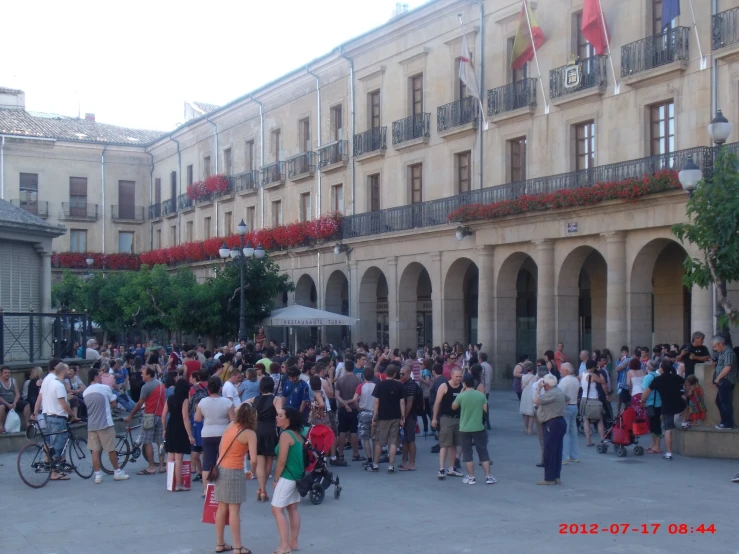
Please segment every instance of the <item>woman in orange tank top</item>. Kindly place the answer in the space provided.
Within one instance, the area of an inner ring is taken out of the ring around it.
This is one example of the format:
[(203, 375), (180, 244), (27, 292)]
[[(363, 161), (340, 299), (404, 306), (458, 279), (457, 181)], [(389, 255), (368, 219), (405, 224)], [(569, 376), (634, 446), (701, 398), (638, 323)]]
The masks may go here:
[[(216, 515), (216, 529), (217, 541), (216, 552), (232, 551), (236, 554), (250, 554), (249, 550), (241, 546), (240, 517), (240, 506), (246, 499), (246, 479), (251, 479), (250, 471), (244, 475), (244, 457), (248, 452), (251, 462), (256, 464), (257, 456), (256, 415), (254, 408), (249, 403), (243, 403), (237, 411), (235, 419), (226, 429), (221, 439), (218, 464), (218, 477), (215, 484), (215, 499), (218, 503)], [(234, 546), (227, 545), (224, 540), (224, 532), (227, 517), (231, 530)]]

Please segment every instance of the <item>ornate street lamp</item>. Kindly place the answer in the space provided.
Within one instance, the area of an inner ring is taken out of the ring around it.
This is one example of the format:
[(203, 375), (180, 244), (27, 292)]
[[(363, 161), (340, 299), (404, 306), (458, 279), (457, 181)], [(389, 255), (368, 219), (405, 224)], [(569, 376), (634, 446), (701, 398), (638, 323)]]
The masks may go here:
[(713, 142), (718, 146), (723, 145), (728, 139), (732, 131), (732, 125), (725, 117), (719, 108), (716, 114), (708, 126), (708, 132)]
[(702, 173), (699, 167), (695, 163), (691, 157), (688, 157), (682, 166), (678, 174), (678, 178), (681, 186), (691, 197), (697, 187), (698, 182), (702, 179)]

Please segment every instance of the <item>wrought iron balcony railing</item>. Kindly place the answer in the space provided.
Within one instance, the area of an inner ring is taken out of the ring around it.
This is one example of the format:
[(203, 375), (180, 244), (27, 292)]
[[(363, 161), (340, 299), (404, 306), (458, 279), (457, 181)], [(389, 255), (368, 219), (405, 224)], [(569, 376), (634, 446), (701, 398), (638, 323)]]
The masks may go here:
[(353, 144), (353, 152), (355, 157), (376, 151), (387, 150), (386, 137), (387, 126), (376, 127), (354, 135)]
[(233, 185), (231, 179), (227, 179), (227, 184), (225, 189), (217, 191), (213, 193), (213, 197), (217, 199), (229, 196), (233, 194), (234, 190)]
[(193, 200), (186, 194), (180, 194), (177, 199), (178, 210), (184, 210), (195, 207), (194, 206)]
[(527, 78), (497, 88), (488, 90), (487, 103), (487, 113), (489, 117), (495, 116), (505, 112), (510, 112), (522, 108), (536, 105), (536, 90), (537, 78)]
[(437, 107), (437, 131), (442, 132), (471, 123), (477, 124), (479, 113), (479, 102), (477, 98), (473, 97), (469, 97), (444, 105)]
[(316, 156), (314, 152), (305, 152), (286, 160), (288, 177), (294, 177), (300, 175), (311, 173), (315, 171), (316, 164), (315, 160)]
[(410, 116), (392, 123), (392, 142), (394, 146), (416, 139), (427, 138), (430, 136), (430, 113), (424, 113)]
[(319, 164), (320, 168), (347, 161), (349, 154), (346, 140), (340, 140), (333, 143), (323, 146), (318, 150)]
[(242, 173), (230, 176), (231, 186), (234, 191), (239, 192), (254, 190), (258, 188), (258, 172), (255, 170), (251, 170)]
[[(555, 99), (590, 88), (606, 86), (607, 82), (606, 62), (607, 56), (591, 56), (593, 57), (578, 60), (575, 65), (578, 69), (569, 69), (574, 66), (570, 64), (550, 70), (550, 98)], [(579, 79), (576, 79), (577, 73), (575, 72), (579, 72)]]
[(717, 50), (739, 42), (739, 6), (712, 16), (712, 50)]
[(664, 33), (648, 37), (622, 46), (621, 51), (621, 76), (626, 77), (680, 60), (689, 60), (689, 39), (690, 29), (686, 27), (677, 27), (672, 29), (667, 29)]
[(62, 202), (62, 210), (61, 219), (90, 220), (98, 220), (98, 204)]
[(283, 181), (285, 177), (284, 166), (283, 160), (264, 167), (261, 170), (261, 178), (262, 186), (277, 182)]
[(127, 205), (111, 205), (111, 212), (113, 221), (143, 222), (144, 220), (145, 209), (143, 206)]
[(37, 216), (37, 217), (44, 218), (48, 217), (48, 201), (32, 201), (17, 199), (13, 199), (9, 202), (15, 206), (19, 207), (27, 212)]
[(174, 198), (170, 198), (170, 199), (163, 201), (161, 205), (161, 212), (164, 217), (177, 212), (177, 200)]
[(162, 203), (157, 203), (159, 204), (155, 204), (149, 205), (149, 219), (151, 220), (160, 218), (162, 213)]

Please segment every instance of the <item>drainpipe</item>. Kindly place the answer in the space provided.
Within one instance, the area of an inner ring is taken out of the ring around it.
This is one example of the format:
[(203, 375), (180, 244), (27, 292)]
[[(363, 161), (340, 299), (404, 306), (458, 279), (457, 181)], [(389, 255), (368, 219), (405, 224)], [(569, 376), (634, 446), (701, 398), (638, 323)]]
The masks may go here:
[[(711, 88), (711, 111), (708, 116), (708, 120), (711, 121), (718, 108), (719, 101), (718, 100), (719, 89), (718, 76), (718, 61), (716, 57), (712, 55)], [(712, 288), (713, 324), (713, 333), (715, 337), (718, 330), (717, 317), (718, 319), (717, 298), (716, 283), (714, 283)], [(718, 0), (712, 0), (711, 7), (712, 16), (715, 16), (718, 12)], [(711, 21), (713, 22), (713, 17)]]
[[(209, 116), (205, 119), (209, 123), (214, 127), (215, 131), (214, 135), (215, 139), (215, 174), (218, 174), (219, 145), (218, 140), (218, 129), (217, 124), (211, 121)], [(219, 236), (219, 205), (216, 198), (214, 202), (215, 206), (216, 230), (215, 236)]]
[[(172, 132), (168, 137), (169, 140), (176, 143), (177, 147), (178, 165), (177, 178), (178, 182), (178, 186), (177, 195), (181, 194), (182, 171), (181, 170), (181, 155), (180, 144), (177, 140), (172, 137)], [(174, 199), (175, 205), (175, 209), (177, 209), (178, 218), (178, 222), (177, 239), (178, 245), (181, 241), (181, 213), (177, 206), (178, 200), (176, 195)]]
[(101, 176), (102, 198), (102, 207), (101, 211), (102, 225), (102, 253), (105, 254), (105, 242), (106, 220), (105, 216), (106, 212), (106, 196), (105, 175), (105, 171), (104, 167), (105, 163), (105, 152), (107, 148), (107, 145), (105, 145), (101, 154)]
[[(259, 106), (260, 127), (260, 167), (264, 167), (264, 129), (263, 104), (254, 98), (252, 93), (249, 98)], [(264, 189), (260, 184), (260, 200), (261, 208), (260, 214), (261, 224), (260, 228), (265, 228), (264, 219)], [(278, 152), (279, 150), (279, 144), (278, 146)]]
[[(479, 58), (480, 62), (480, 95), (484, 97), (485, 95), (485, 83), (484, 62), (485, 58), (484, 45), (485, 32), (484, 21), (484, 1), (479, 1), (479, 21), (480, 33), (479, 50), (480, 54)], [(480, 189), (484, 188), (483, 173), (484, 175), (484, 165), (483, 161), (484, 151), (483, 143), (484, 139), (484, 130), (482, 125), (480, 125), (479, 138), (479, 167)], [(480, 100), (482, 106), (482, 97)]]
[[(153, 177), (154, 167), (154, 158), (152, 153), (147, 151), (149, 155), (151, 160), (150, 169), (150, 199), (149, 206), (151, 206), (153, 202), (153, 187), (154, 181)], [(153, 250), (153, 230), (154, 224), (150, 217), (150, 245), (149, 250)], [(160, 206), (160, 216), (161, 214), (161, 204)]]
[[(308, 65), (305, 66), (306, 72), (315, 78), (316, 82), (317, 106), (317, 127), (318, 131), (317, 136), (318, 143), (317, 144), (319, 151), (322, 145), (321, 138), (321, 101), (319, 77), (309, 69)], [(317, 192), (316, 197), (316, 208), (315, 210), (316, 218), (320, 217), (321, 209), (322, 175), (320, 165), (318, 169)]]
[(352, 215), (356, 213), (355, 204), (355, 196), (356, 168), (353, 153), (353, 141), (355, 133), (355, 106), (354, 83), (354, 64), (353, 59), (346, 56), (343, 52), (343, 46), (339, 52), (340, 56), (349, 62), (350, 66), (350, 110), (351, 114), (350, 129), (350, 135), (352, 139), (350, 148), (352, 148), (351, 155), (352, 164), (351, 203), (351, 213)]

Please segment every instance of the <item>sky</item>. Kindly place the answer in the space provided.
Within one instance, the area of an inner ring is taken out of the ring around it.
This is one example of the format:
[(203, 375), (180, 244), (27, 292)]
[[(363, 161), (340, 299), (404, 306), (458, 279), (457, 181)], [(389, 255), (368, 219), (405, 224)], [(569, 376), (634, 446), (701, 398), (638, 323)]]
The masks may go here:
[[(32, 2), (6, 2), (0, 20), (0, 87), (19, 88), (26, 92), (26, 110), (76, 116), (88, 112), (95, 113), (96, 121), (129, 127), (166, 131), (183, 122), (184, 100), (193, 100), (222, 105), (330, 51), (343, 42), (389, 21), (397, 0), (229, 0), (210, 0), (203, 2), (160, 0), (112, 2), (81, 0), (40, 0)], [(428, 0), (403, 0), (412, 10)]]

